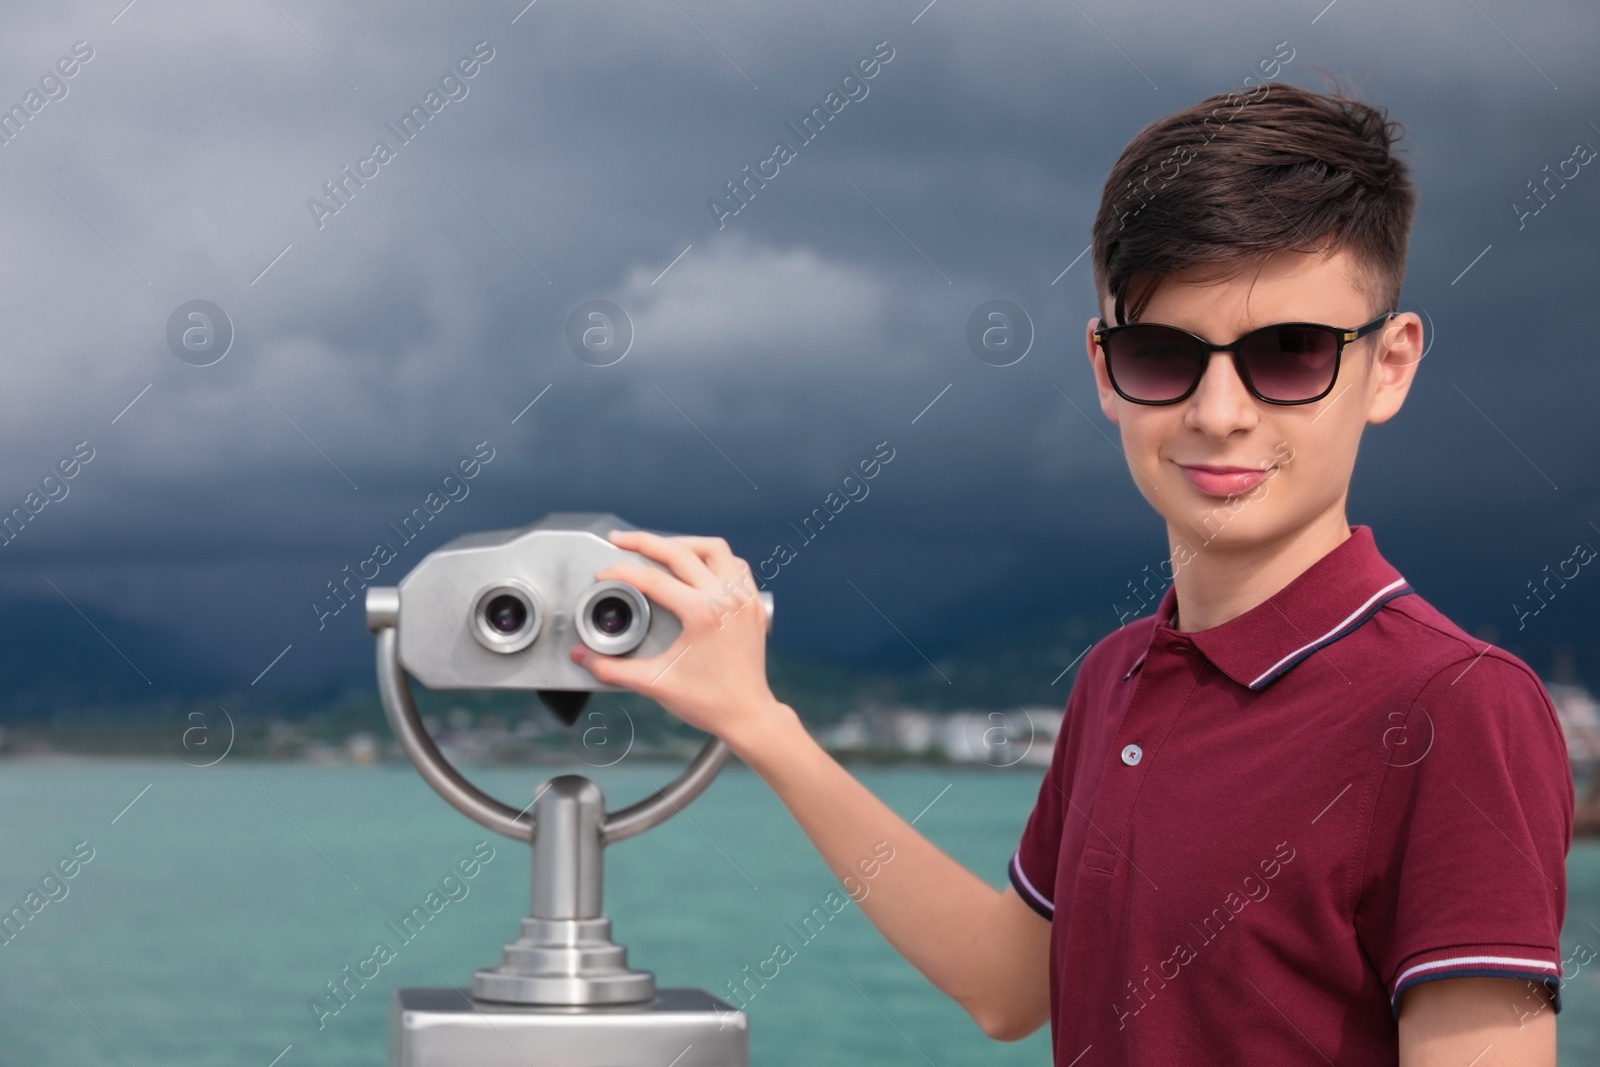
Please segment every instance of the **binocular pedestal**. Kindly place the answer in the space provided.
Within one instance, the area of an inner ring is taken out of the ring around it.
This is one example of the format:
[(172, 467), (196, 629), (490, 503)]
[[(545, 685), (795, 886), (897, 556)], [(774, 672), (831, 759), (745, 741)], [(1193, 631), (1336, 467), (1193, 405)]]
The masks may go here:
[[(470, 992), (455, 988), (398, 990), (391, 1001), (389, 1063), (397, 1067), (748, 1067), (748, 1016), (703, 990), (656, 987), (652, 973), (631, 969), (602, 912), (604, 847), (649, 830), (677, 813), (707, 787), (729, 755), (725, 744), (712, 737), (678, 777), (649, 796), (617, 812), (606, 812), (600, 788), (583, 776), (561, 775), (542, 785), (530, 812), (509, 806), (475, 787), (449, 764), (424, 727), (410, 688), (412, 677), (431, 689), (532, 690), (568, 726), (590, 693), (610, 689), (569, 659), (575, 641), (603, 654), (651, 656), (665, 652), (683, 632), (680, 622), (626, 582), (593, 580), (599, 569), (622, 560), (671, 572), (665, 565), (610, 543), (607, 531), (637, 528), (608, 513), (554, 513), (524, 528), (462, 535), (426, 556), (396, 587), (367, 587), (366, 622), (375, 639), (378, 691), (395, 736), (425, 781), (458, 811), (497, 834), (533, 845), (532, 907), (498, 966), (477, 971)], [(762, 591), (759, 609), (771, 625), (772, 594)]]
[(534, 804), (532, 913), (521, 921), (520, 937), (505, 946), (501, 965), (477, 971), (470, 994), (456, 989), (401, 989), (391, 999), (390, 1067), (524, 1067), (556, 1063), (568, 1067), (748, 1067), (747, 1016), (707, 992), (682, 988), (656, 989), (653, 973), (628, 968), (625, 948), (611, 941), (609, 920), (602, 915), (604, 802), (600, 788), (587, 778), (564, 774), (542, 785)]
[(600, 833), (604, 810), (602, 791), (588, 778), (564, 774), (542, 785), (533, 806), (537, 834), (533, 846), (533, 886), (531, 914), (521, 922), (521, 937), (505, 946), (501, 967), (477, 971), (472, 991), (476, 999), (517, 1004), (550, 1004), (580, 1006), (647, 1001), (655, 994), (653, 974), (627, 968), (625, 948), (610, 941), (610, 921), (602, 916), (603, 850)]

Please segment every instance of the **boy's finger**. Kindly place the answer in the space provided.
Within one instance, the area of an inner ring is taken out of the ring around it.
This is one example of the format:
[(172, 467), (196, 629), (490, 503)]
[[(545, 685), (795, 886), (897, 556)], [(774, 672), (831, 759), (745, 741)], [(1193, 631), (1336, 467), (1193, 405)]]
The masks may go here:
[(678, 537), (669, 538), (643, 530), (624, 531), (615, 530), (610, 533), (612, 543), (670, 567), (673, 573), (688, 585), (697, 586), (712, 581), (715, 577), (702, 558)]
[(639, 564), (622, 562), (609, 565), (596, 572), (597, 580), (616, 580), (629, 583), (650, 599), (675, 615), (681, 623), (690, 612), (703, 603), (704, 594), (670, 574)]
[(711, 571), (719, 577), (733, 577), (740, 566), (727, 541), (723, 537), (682, 535), (675, 539), (687, 546), (698, 555)]
[[(753, 594), (754, 570), (743, 560), (734, 553), (725, 538), (714, 536), (676, 535), (669, 540), (687, 546), (706, 566), (709, 572), (724, 586), (731, 580), (743, 590), (739, 597)], [(634, 548), (633, 544), (627, 542), (627, 538), (634, 533), (648, 533), (645, 531), (613, 531), (624, 540), (615, 542), (621, 547)]]
[(572, 659), (586, 670), (600, 683), (629, 690), (648, 697), (652, 696), (654, 683), (683, 652), (678, 646), (685, 642), (681, 636), (678, 641), (658, 655), (645, 659), (640, 659), (602, 654), (580, 645), (573, 648)]
[(629, 689), (634, 687), (628, 683), (632, 680), (630, 669), (637, 661), (597, 653), (585, 646), (575, 645), (569, 654), (572, 661), (585, 669), (601, 684)]

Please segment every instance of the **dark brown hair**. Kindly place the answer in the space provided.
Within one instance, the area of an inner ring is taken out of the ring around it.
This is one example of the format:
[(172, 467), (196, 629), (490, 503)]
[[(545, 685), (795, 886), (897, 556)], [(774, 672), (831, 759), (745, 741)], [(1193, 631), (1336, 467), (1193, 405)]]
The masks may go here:
[[(1284, 250), (1335, 252), (1348, 247), (1362, 274), (1350, 281), (1377, 304), (1374, 314), (1397, 308), (1416, 198), (1407, 165), (1390, 151), (1403, 128), (1384, 111), (1334, 91), (1326, 95), (1273, 80), (1244, 91), (1217, 94), (1147, 125), (1127, 145), (1107, 179), (1091, 236), (1096, 294), (1112, 296), (1117, 322), (1137, 321), (1163, 277), (1191, 268), (1215, 266), (1223, 277), (1262, 263), (1272, 253)], [(1123, 298), (1131, 300), (1125, 319)]]

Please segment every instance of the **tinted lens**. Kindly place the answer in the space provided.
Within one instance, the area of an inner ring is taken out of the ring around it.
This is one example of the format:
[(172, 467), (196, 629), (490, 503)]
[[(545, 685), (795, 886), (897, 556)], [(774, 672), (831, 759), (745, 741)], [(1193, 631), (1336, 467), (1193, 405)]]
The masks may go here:
[(1108, 336), (1105, 343), (1108, 371), (1115, 385), (1126, 395), (1144, 401), (1169, 401), (1183, 395), (1195, 381), (1203, 353), (1193, 338), (1175, 329), (1157, 324), (1140, 324)]
[(632, 606), (620, 597), (605, 597), (594, 604), (591, 617), (596, 629), (610, 637), (624, 632), (631, 625), (633, 618)]
[(1307, 400), (1324, 392), (1332, 383), (1339, 348), (1337, 336), (1333, 331), (1313, 326), (1271, 326), (1254, 332), (1239, 341), (1238, 350), (1250, 382), (1261, 395), (1272, 400), (1289, 401)]

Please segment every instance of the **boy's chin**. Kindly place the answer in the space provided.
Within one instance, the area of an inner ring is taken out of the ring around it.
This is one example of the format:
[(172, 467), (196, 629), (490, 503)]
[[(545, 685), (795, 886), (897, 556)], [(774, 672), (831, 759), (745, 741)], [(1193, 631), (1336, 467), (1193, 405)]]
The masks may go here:
[[(1269, 540), (1272, 532), (1267, 516), (1259, 514), (1246, 517), (1244, 513), (1252, 508), (1248, 503), (1238, 516), (1226, 517), (1227, 502), (1219, 498), (1215, 506), (1186, 508), (1174, 519), (1169, 516), (1168, 523), (1177, 544), (1187, 545), (1191, 551), (1202, 553), (1208, 549), (1233, 550), (1248, 548)], [(1243, 498), (1235, 498), (1233, 502), (1243, 502)], [(1219, 518), (1226, 518), (1226, 522), (1219, 522)]]

